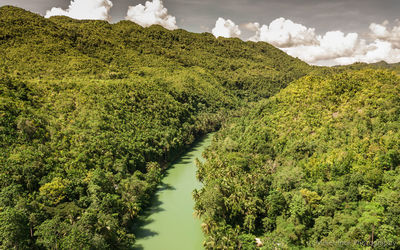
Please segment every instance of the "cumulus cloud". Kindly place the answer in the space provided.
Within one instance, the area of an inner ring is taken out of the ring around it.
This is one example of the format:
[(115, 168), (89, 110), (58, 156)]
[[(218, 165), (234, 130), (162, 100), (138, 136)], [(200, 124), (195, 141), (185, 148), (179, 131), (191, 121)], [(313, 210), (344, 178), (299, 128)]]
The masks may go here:
[(381, 38), (388, 37), (390, 35), (385, 25), (384, 24), (387, 24), (387, 22), (385, 21), (383, 25), (379, 24), (374, 23), (370, 24), (369, 28), (371, 32), (371, 35), (377, 38)]
[(228, 19), (226, 21), (225, 19), (220, 17), (216, 22), (216, 24), (214, 28), (212, 30), (212, 34), (216, 37), (226, 37), (224, 38), (239, 37), (241, 34), (241, 32), (238, 25), (237, 25), (232, 21)]
[(67, 10), (60, 9), (55, 7), (47, 11), (45, 17), (48, 18), (52, 16), (67, 16), (76, 19), (101, 20), (105, 20), (110, 21), (111, 18), (109, 14), (110, 10), (114, 4), (109, 0), (72, 0)]
[(322, 64), (329, 65), (342, 65), (351, 64), (356, 62), (375, 63), (383, 60), (389, 63), (400, 62), (400, 50), (395, 48), (392, 43), (378, 39), (377, 39), (372, 42), (368, 43), (365, 39), (361, 39), (357, 33), (350, 33), (346, 35), (340, 31), (335, 31), (333, 32), (328, 32), (323, 36), (318, 36), (318, 44), (306, 46), (305, 45), (286, 48), (282, 49), (290, 55), (291, 55), (299, 58), (311, 64), (322, 65)]
[(380, 40), (376, 40), (370, 44), (366, 44), (364, 49), (364, 53), (356, 53), (349, 57), (336, 58), (335, 60), (336, 64), (346, 65), (347, 64), (351, 64), (357, 62), (375, 63), (381, 61), (385, 61), (389, 63), (396, 63), (400, 61), (400, 49), (394, 48), (390, 42)]
[(300, 24), (295, 23), (290, 20), (283, 18), (278, 18), (271, 22), (270, 25), (263, 25), (260, 27), (259, 23), (254, 23), (253, 26), (247, 25), (247, 27), (251, 28), (256, 29), (256, 35), (250, 39), (254, 41), (264, 41), (270, 43), (275, 46), (282, 48), (291, 47), (301, 45), (312, 45), (317, 43), (316, 35), (314, 28), (308, 28)]
[(370, 34), (372, 38), (378, 39), (382, 41), (386, 41), (391, 43), (396, 49), (400, 49), (400, 23), (398, 20), (397, 23), (398, 25), (390, 29), (389, 27), (389, 23), (390, 22), (386, 21), (381, 24), (372, 23), (369, 27), (370, 31)]
[(316, 43), (313, 45), (308, 45), (306, 44), (294, 46), (287, 48), (281, 48), (290, 55), (297, 57), (305, 61), (310, 63), (314, 63), (319, 61), (323, 61), (335, 59), (341, 57), (347, 57), (352, 56), (355, 52), (363, 50), (364, 41), (358, 39), (358, 34), (354, 33), (350, 33), (346, 35), (340, 31), (332, 31), (327, 33), (323, 36), (316, 37)]
[(314, 28), (308, 28), (301, 24), (294, 23), (290, 20), (282, 18), (278, 18), (267, 25), (261, 25), (258, 23), (250, 23), (243, 26), (256, 34), (248, 40), (268, 42), (281, 49), (290, 55), (301, 59), (311, 64), (318, 65), (326, 65), (349, 64), (356, 62), (360, 62), (373, 63), (384, 60), (389, 63), (400, 62), (400, 24), (390, 29), (388, 20), (381, 24), (371, 24), (369, 38), (373, 39), (369, 42), (361, 37), (356, 33), (351, 33), (345, 34), (340, 31), (329, 31), (322, 35), (317, 35)]
[[(260, 28), (260, 24), (256, 22), (257, 23), (248, 23), (243, 25), (244, 28), (250, 31), (258, 32)], [(256, 35), (253, 37), (257, 37), (257, 33)]]
[(126, 19), (134, 22), (144, 27), (148, 27), (152, 25), (157, 24), (162, 26), (168, 29), (173, 30), (178, 28), (176, 24), (176, 18), (168, 14), (168, 10), (163, 6), (163, 2), (160, 0), (155, 0), (151, 1), (146, 1), (145, 5), (140, 4), (135, 6), (130, 6), (127, 13)]

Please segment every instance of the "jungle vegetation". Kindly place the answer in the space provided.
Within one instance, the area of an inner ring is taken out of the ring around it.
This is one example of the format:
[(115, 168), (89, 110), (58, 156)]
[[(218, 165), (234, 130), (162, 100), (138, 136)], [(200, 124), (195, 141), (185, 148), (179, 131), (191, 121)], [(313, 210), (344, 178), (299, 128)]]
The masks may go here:
[[(205, 153), (207, 161), (199, 166), (198, 177), (204, 184), (204, 188), (194, 192), (197, 213), (202, 217), (207, 238), (205, 246), (210, 249), (254, 249), (256, 236), (261, 239), (265, 248), (328, 248), (323, 242), (373, 242), (375, 248), (400, 248), (400, 210), (400, 147), (400, 92), (398, 66), (379, 63), (374, 65), (358, 64), (342, 67), (312, 67), (266, 43), (244, 42), (238, 39), (216, 38), (208, 33), (196, 34), (181, 30), (170, 31), (156, 25), (145, 29), (127, 20), (112, 24), (102, 21), (80, 21), (64, 17), (45, 18), (19, 8), (4, 6), (0, 10), (0, 249), (127, 249), (136, 241), (131, 227), (154, 193), (168, 164), (196, 139), (208, 132), (218, 130), (212, 145)], [(339, 246), (361, 248), (360, 244)]]
[(364, 69), (360, 70), (345, 70), (339, 73), (324, 70), (324, 74), (311, 74), (294, 82), (274, 96), (253, 105), (248, 114), (232, 119), (217, 133), (211, 146), (204, 154), (207, 160), (204, 164), (199, 164), (198, 177), (205, 185), (203, 189), (195, 191), (197, 213), (204, 219), (204, 229), (208, 235), (206, 245), (208, 249), (255, 249), (255, 237), (261, 238), (265, 249), (292, 249), (308, 247), (312, 249), (361, 249), (365, 248), (396, 249), (400, 248), (400, 192), (400, 78), (397, 73), (381, 70)]
[(126, 249), (133, 245), (135, 238), (131, 230), (132, 224), (149, 201), (161, 179), (163, 171), (174, 158), (202, 134), (218, 129), (234, 110), (244, 107), (249, 103), (271, 96), (292, 81), (305, 75), (313, 69), (305, 63), (286, 54), (266, 43), (246, 43), (238, 39), (216, 39), (210, 34), (195, 34), (180, 30), (170, 31), (156, 25), (146, 29), (128, 21), (112, 24), (102, 21), (79, 21), (64, 17), (44, 18), (36, 14), (14, 7), (0, 7), (0, 249)]

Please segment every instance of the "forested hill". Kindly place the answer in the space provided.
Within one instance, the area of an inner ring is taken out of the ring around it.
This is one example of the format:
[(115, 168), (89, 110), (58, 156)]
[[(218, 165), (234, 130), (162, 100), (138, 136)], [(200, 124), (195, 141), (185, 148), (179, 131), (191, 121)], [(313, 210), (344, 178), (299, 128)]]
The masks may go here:
[(307, 247), (311, 249), (359, 249), (367, 247), (378, 249), (399, 249), (400, 245), (400, 192), (400, 77), (394, 72), (379, 70), (363, 69), (303, 77), (275, 95), (254, 105), (249, 114), (232, 120), (215, 135), (213, 144), (205, 153), (208, 162), (200, 165), (198, 177), (206, 185), (195, 194), (198, 213), (203, 216), (207, 236), (207, 249), (255, 249), (255, 237), (260, 237), (266, 249), (299, 249)]
[(290, 83), (311, 71), (312, 67), (265, 43), (244, 42), (237, 39), (216, 39), (210, 34), (194, 34), (181, 30), (169, 31), (159, 26), (144, 28), (127, 21), (111, 24), (101, 21), (79, 21), (64, 17), (45, 18), (18, 8), (7, 6), (0, 9), (0, 248), (33, 249), (125, 249), (133, 245), (135, 237), (130, 230), (132, 224), (149, 201), (160, 180), (164, 164), (172, 159), (202, 134), (216, 129), (231, 112), (249, 101), (255, 101), (272, 95)]
[(65, 17), (54, 17), (47, 19), (40, 16), (15, 7), (8, 6), (0, 8), (0, 36), (1, 60), (0, 68), (7, 73), (28, 78), (52, 77), (57, 78), (76, 76), (88, 76), (92, 78), (109, 79), (120, 79), (135, 78), (162, 73), (169, 74), (184, 69), (189, 69), (197, 71), (201, 68), (218, 80), (219, 84), (232, 89), (238, 90), (240, 94), (254, 98), (267, 96), (308, 72), (310, 68), (306, 63), (294, 58), (266, 43), (244, 42), (238, 39), (217, 39), (210, 33), (196, 34), (181, 30), (170, 31), (160, 26), (156, 25), (149, 28), (143, 28), (131, 21), (122, 21), (116, 24), (110, 24), (104, 21), (80, 21)]

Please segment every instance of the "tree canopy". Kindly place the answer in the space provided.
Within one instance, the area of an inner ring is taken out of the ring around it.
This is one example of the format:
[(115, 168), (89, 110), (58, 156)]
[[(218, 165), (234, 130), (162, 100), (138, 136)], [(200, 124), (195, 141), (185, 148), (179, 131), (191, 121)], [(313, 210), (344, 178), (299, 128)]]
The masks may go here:
[[(254, 237), (261, 237), (267, 249), (276, 247), (291, 248), (303, 246), (317, 247), (341, 247), (341, 241), (349, 248), (359, 248), (367, 245), (382, 249), (395, 249), (400, 246), (399, 229), (399, 208), (400, 197), (397, 193), (399, 188), (400, 144), (400, 77), (394, 73), (387, 71), (366, 69), (359, 71), (348, 70), (344, 72), (327, 74), (323, 76), (311, 74), (292, 83), (273, 97), (253, 105), (248, 113), (227, 123), (216, 136), (211, 147), (205, 153), (208, 162), (200, 164), (198, 174), (205, 186), (195, 193), (197, 210), (205, 219), (208, 235), (207, 248), (240, 248), (246, 245), (248, 234), (253, 240), (252, 244), (255, 248)], [(230, 241), (221, 240), (225, 235), (230, 235)]]
[(180, 30), (170, 31), (158, 26), (143, 28), (127, 20), (114, 24), (101, 21), (80, 21), (65, 17), (44, 18), (36, 14), (11, 6), (0, 7), (0, 229), (0, 248), (93, 249), (116, 248), (124, 249), (133, 244), (135, 238), (130, 228), (157, 188), (167, 164), (202, 134), (218, 129), (233, 111), (249, 102), (271, 96), (290, 82), (308, 73), (313, 68), (266, 43), (246, 43), (236, 39), (216, 39), (210, 34), (195, 34)]

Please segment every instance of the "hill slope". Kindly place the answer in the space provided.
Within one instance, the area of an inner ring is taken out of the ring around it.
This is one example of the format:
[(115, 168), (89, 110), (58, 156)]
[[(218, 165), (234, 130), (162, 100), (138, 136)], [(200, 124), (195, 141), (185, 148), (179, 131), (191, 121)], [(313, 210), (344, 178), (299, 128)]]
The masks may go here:
[(318, 249), (335, 248), (357, 249), (367, 245), (380, 249), (398, 249), (400, 245), (399, 231), (400, 227), (399, 192), (400, 184), (400, 78), (394, 72), (366, 70), (308, 76), (296, 81), (276, 95), (255, 105), (249, 114), (231, 121), (217, 134), (211, 147), (205, 154), (207, 162), (199, 168), (199, 179), (206, 185), (196, 193), (197, 211), (205, 220), (205, 228), (208, 233), (207, 248), (212, 249), (255, 249), (254, 237), (260, 237), (267, 249), (278, 248), (289, 249), (310, 246)]
[(178, 69), (190, 69), (194, 67), (199, 67), (211, 73), (219, 83), (244, 95), (252, 98), (269, 96), (284, 86), (289, 82), (304, 75), (310, 70), (310, 66), (298, 59), (294, 59), (278, 49), (266, 43), (244, 42), (238, 39), (216, 39), (210, 34), (195, 34), (180, 30), (170, 31), (156, 25), (149, 28), (143, 28), (129, 21), (122, 21), (116, 24), (110, 24), (104, 21), (80, 21), (64, 17), (55, 17), (47, 19), (14, 7), (1, 7), (0, 12), (0, 48), (2, 52), (2, 59), (0, 66), (6, 73), (30, 78), (51, 76), (56, 78), (87, 75), (93, 77), (105, 79), (112, 78), (136, 78), (147, 74), (151, 75), (158, 74), (166, 68), (172, 73)]

